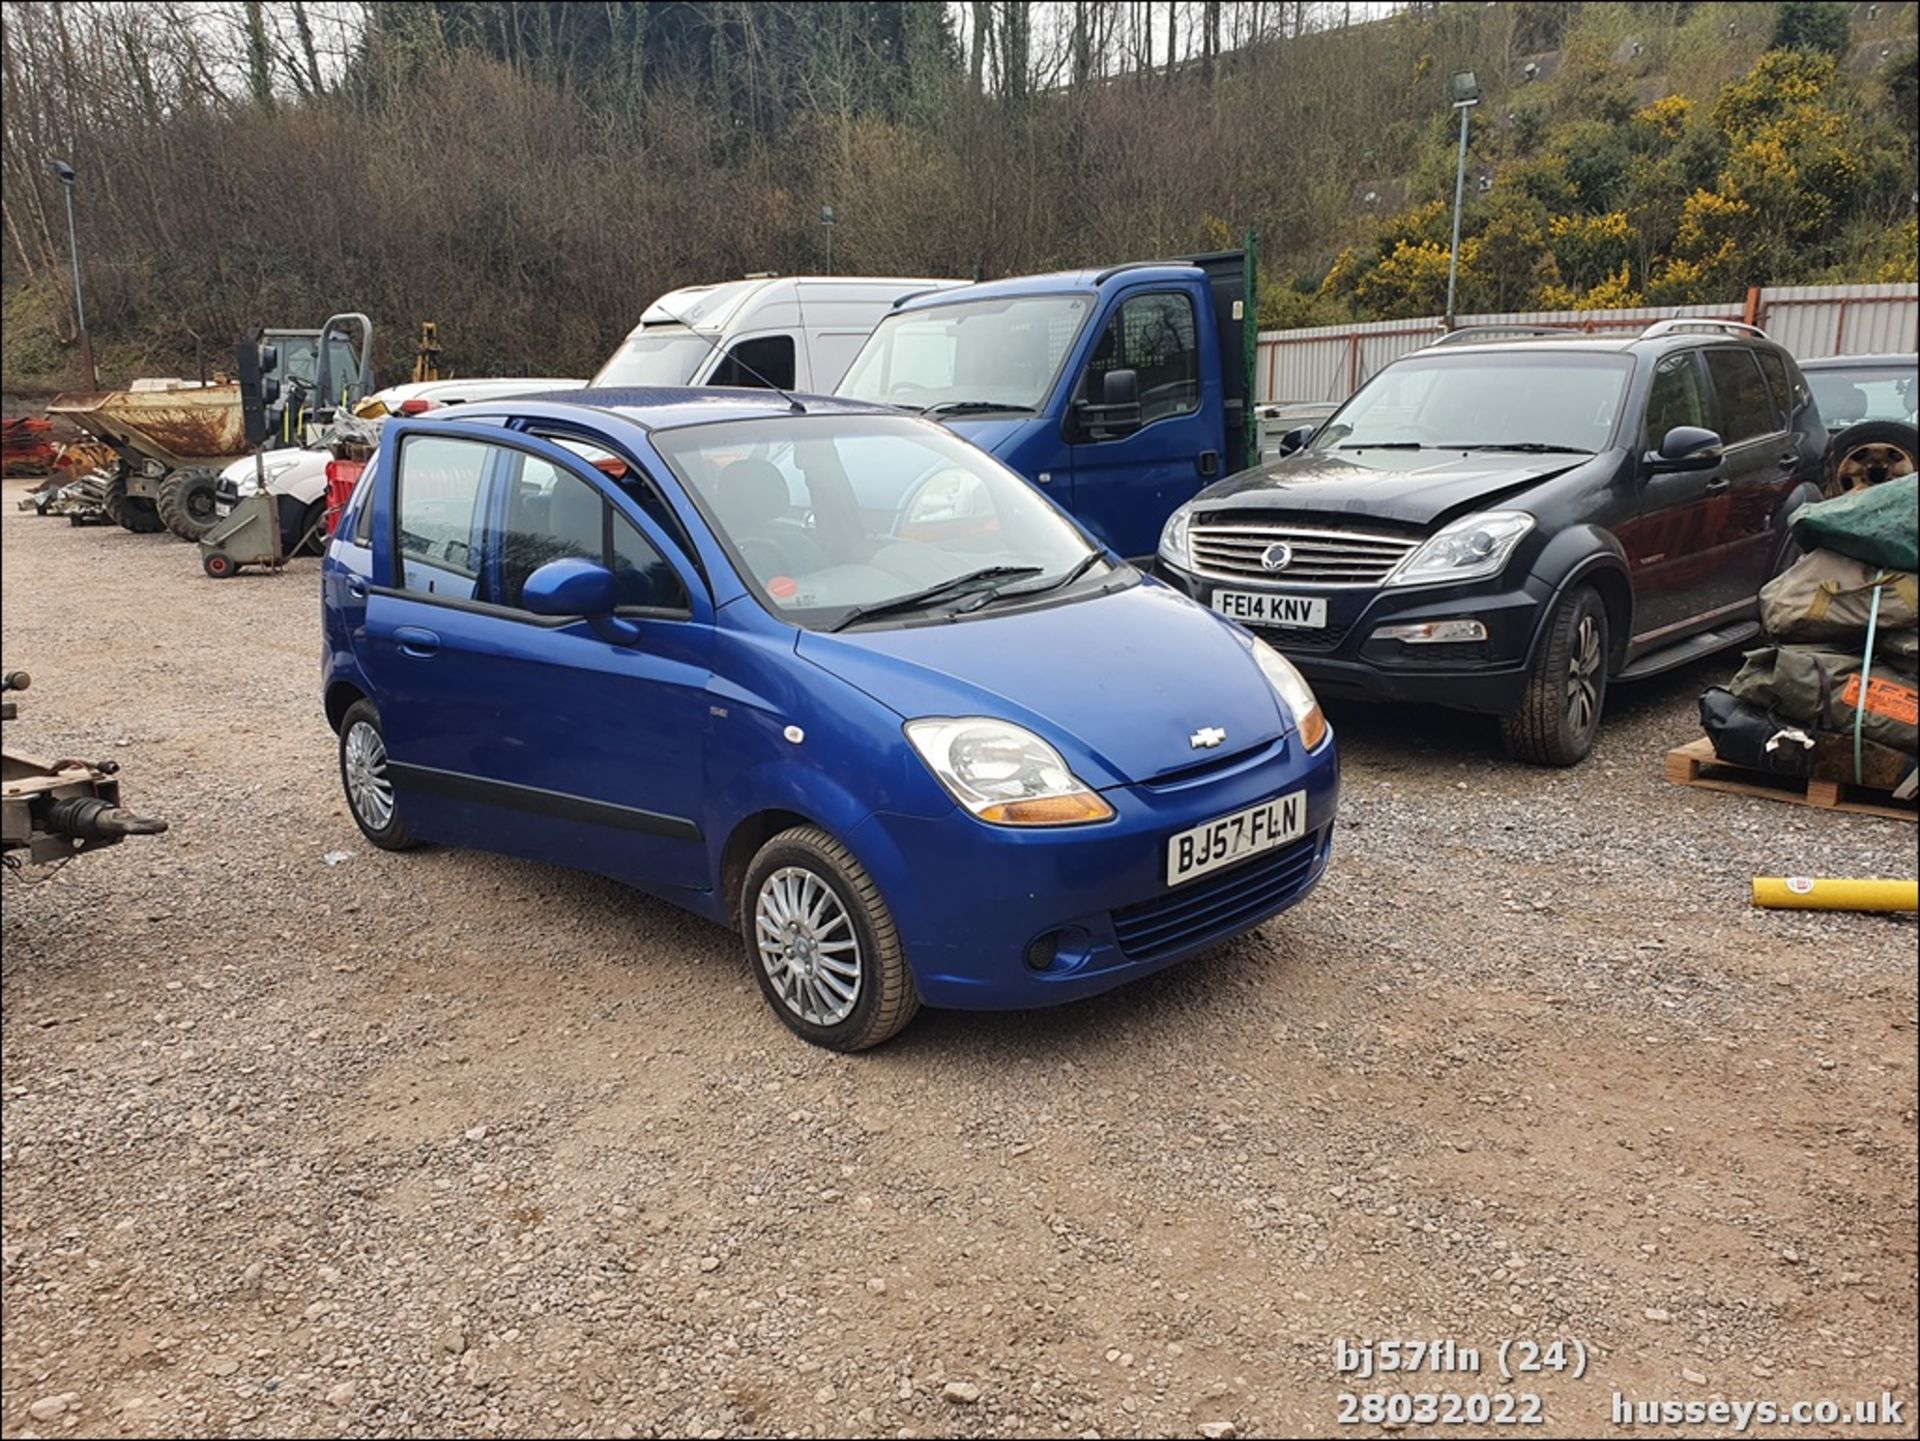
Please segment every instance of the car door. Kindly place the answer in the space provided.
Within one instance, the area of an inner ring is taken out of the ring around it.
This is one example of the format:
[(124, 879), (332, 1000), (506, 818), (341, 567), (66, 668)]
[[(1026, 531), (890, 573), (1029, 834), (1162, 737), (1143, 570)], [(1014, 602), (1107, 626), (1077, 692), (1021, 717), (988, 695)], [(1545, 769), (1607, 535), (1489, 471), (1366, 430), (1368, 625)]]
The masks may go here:
[[(394, 780), (404, 804), (431, 816), (428, 834), (565, 865), (586, 867), (654, 888), (705, 888), (702, 807), (711, 630), (711, 605), (694, 572), (629, 490), (647, 483), (637, 469), (618, 487), (562, 448), (531, 437), (504, 438), (493, 436), (409, 436), (396, 459), (396, 593), (379, 597), (388, 615), (368, 621)], [(421, 523), (418, 445), (428, 440), (480, 453), (456, 456), (460, 476), (480, 472), (475, 548), (465, 586), (420, 592), (428, 566), (406, 550)], [(619, 613), (639, 631), (630, 644), (605, 639), (586, 618), (536, 617), (520, 604), (525, 581), (541, 565), (567, 556), (596, 560), (614, 570), (622, 593)]]
[[(1127, 295), (1114, 307), (1075, 387), (1067, 421), (1072, 443), (1071, 510), (1108, 546), (1125, 558), (1151, 556), (1168, 514), (1221, 474), (1223, 438), (1218, 420), (1219, 404), (1204, 404), (1209, 380), (1202, 362), (1203, 340), (1192, 297), (1181, 290), (1146, 290)], [(1080, 414), (1080, 403), (1100, 404), (1106, 374), (1116, 370), (1133, 370), (1139, 382), (1139, 425), (1112, 429)]]
[(1710, 346), (1704, 354), (1726, 450), (1726, 472), (1729, 485), (1720, 519), (1726, 539), (1728, 561), (1715, 586), (1718, 606), (1733, 606), (1753, 597), (1771, 576), (1776, 547), (1772, 520), (1802, 464), (1799, 445), (1751, 346), (1742, 344)]
[(1728, 521), (1731, 487), (1725, 462), (1702, 471), (1661, 472), (1648, 462), (1669, 430), (1685, 425), (1717, 430), (1719, 423), (1699, 347), (1675, 351), (1658, 360), (1648, 391), (1639, 443), (1638, 496), (1633, 516), (1615, 532), (1628, 558), (1635, 594), (1633, 643), (1643, 647), (1678, 638), (1724, 601), (1726, 571), (1734, 563)]

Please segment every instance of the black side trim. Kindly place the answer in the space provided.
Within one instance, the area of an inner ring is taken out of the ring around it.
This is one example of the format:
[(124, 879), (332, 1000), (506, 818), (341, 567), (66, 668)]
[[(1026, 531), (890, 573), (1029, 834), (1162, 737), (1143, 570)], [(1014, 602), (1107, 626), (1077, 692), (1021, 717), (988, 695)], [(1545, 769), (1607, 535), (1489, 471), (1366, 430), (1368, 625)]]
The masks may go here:
[(425, 766), (389, 761), (388, 769), (396, 783), (456, 801), (489, 804), (541, 815), (696, 842), (702, 839), (700, 827), (691, 820), (544, 789), (491, 780)]

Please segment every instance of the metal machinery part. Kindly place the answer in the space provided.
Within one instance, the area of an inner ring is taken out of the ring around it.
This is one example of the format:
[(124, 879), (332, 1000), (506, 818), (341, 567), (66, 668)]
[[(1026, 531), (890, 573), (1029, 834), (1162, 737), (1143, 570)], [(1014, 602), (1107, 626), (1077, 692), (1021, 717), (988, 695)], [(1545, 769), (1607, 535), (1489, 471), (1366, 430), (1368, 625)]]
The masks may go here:
[[(9, 749), (0, 749), (0, 855), (11, 869), (26, 861), (40, 864), (66, 860), (78, 854), (114, 844), (128, 836), (157, 834), (168, 830), (167, 821), (139, 816), (120, 807), (117, 762), (68, 759), (47, 761)], [(10, 693), (27, 689), (30, 677), (24, 672), (5, 672), (1, 688)], [(17, 714), (15, 701), (0, 702), (0, 719), (13, 720)]]

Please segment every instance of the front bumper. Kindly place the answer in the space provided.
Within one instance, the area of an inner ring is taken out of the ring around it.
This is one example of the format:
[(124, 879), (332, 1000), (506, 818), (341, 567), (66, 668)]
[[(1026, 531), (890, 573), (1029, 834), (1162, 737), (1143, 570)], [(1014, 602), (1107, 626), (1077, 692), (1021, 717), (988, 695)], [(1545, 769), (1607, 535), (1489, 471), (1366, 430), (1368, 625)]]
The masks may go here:
[[(1327, 599), (1327, 625), (1317, 630), (1249, 625), (1249, 629), (1287, 656), (1324, 698), (1425, 703), (1497, 715), (1510, 714), (1523, 703), (1529, 662), (1539, 623), (1554, 598), (1553, 586), (1528, 572), (1457, 584), (1378, 588), (1320, 588), (1267, 585), (1255, 580), (1216, 580), (1176, 567), (1160, 556), (1153, 571), (1158, 578), (1211, 608), (1215, 590), (1322, 596)], [(1488, 629), (1485, 641), (1414, 644), (1376, 637), (1381, 627), (1458, 618), (1478, 619)]]
[[(1104, 792), (1117, 815), (1100, 825), (1026, 830), (985, 825), (957, 808), (938, 819), (876, 813), (847, 839), (886, 896), (921, 998), (932, 1007), (1005, 1010), (1043, 1006), (1090, 996), (1159, 970), (1253, 927), (1302, 899), (1318, 881), (1329, 859), (1339, 786), (1338, 756), (1332, 738), (1305, 754), (1292, 734), (1254, 752), (1166, 784), (1120, 787)], [(1169, 889), (1165, 879), (1167, 840), (1181, 831), (1297, 790), (1307, 793), (1303, 838)]]

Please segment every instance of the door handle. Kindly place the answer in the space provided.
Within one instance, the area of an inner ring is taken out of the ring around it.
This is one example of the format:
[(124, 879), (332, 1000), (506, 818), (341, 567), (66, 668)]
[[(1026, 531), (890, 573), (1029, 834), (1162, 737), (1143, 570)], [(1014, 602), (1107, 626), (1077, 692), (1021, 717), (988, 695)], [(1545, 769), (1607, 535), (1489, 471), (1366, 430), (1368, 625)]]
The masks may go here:
[(1199, 453), (1196, 459), (1197, 472), (1203, 477), (1210, 477), (1217, 474), (1220, 466), (1220, 456), (1217, 451), (1207, 450)]
[(439, 649), (440, 639), (436, 633), (419, 627), (403, 626), (396, 628), (394, 635), (402, 654), (420, 658), (430, 657)]
[(1730, 488), (1731, 481), (1728, 476), (1720, 475), (1709, 480), (1705, 488), (1706, 494), (1714, 494), (1726, 491)]
[(1790, 452), (1780, 456), (1778, 462), (1779, 467), (1783, 470), (1792, 470), (1799, 466), (1801, 458), (1798, 452)]

